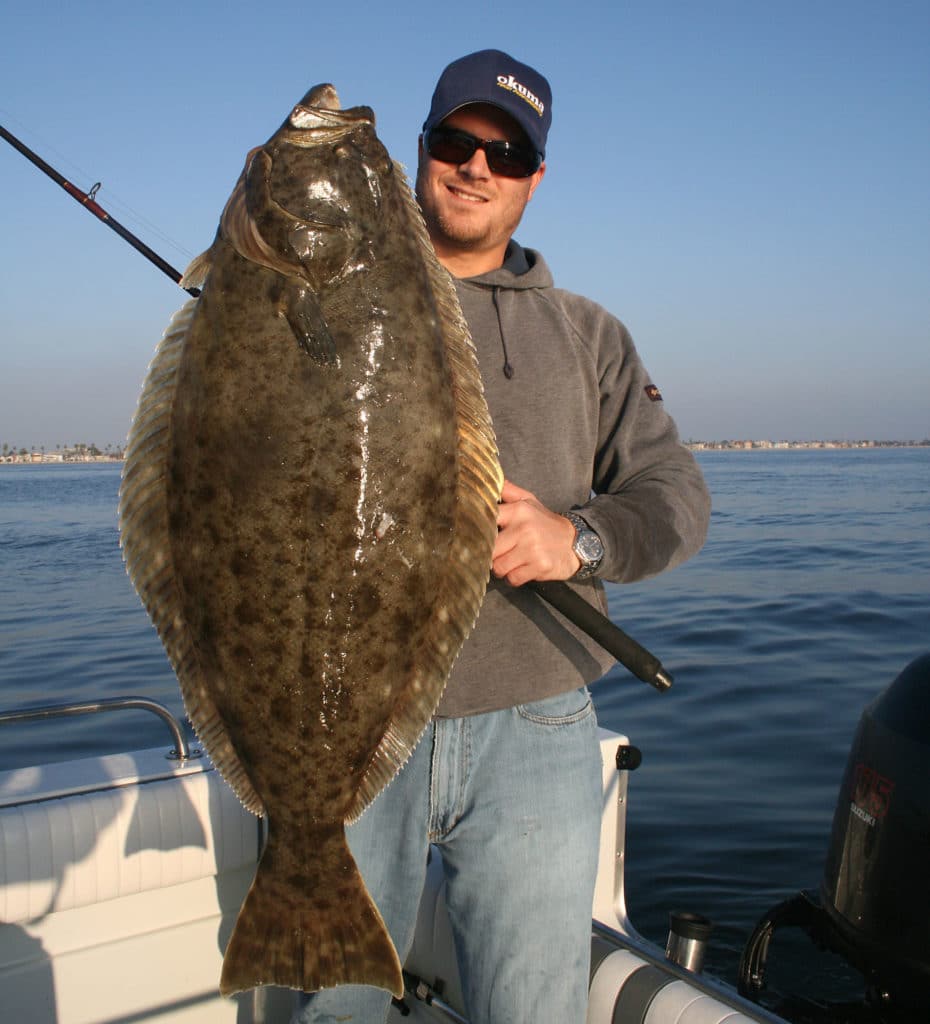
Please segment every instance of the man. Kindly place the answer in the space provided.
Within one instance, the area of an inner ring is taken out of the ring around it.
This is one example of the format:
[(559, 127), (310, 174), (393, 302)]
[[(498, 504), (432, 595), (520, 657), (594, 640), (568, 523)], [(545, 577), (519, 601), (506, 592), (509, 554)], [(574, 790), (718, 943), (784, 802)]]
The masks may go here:
[[(590, 920), (601, 811), (601, 772), (595, 718), (586, 686), (611, 667), (611, 657), (521, 585), (531, 580), (571, 580), (588, 600), (607, 610), (601, 578), (625, 583), (657, 573), (693, 555), (705, 540), (710, 501), (700, 471), (679, 437), (622, 324), (591, 301), (555, 288), (542, 257), (511, 239), (527, 204), (543, 180), (552, 99), (546, 78), (506, 54), (491, 50), (469, 55), (447, 67), (437, 85), (420, 140), (416, 191), (437, 256), (453, 277), (476, 346), (505, 476), (490, 585), (477, 625), (462, 649), (433, 722), (405, 767), (348, 833), (352, 850), (403, 959), (412, 940), (430, 841), (440, 845), (448, 883), (447, 899), (471, 1024), (580, 1024), (585, 1020), (589, 958)], [(302, 998), (295, 1020), (376, 1024), (387, 1016), (389, 995), (377, 989), (350, 985)]]

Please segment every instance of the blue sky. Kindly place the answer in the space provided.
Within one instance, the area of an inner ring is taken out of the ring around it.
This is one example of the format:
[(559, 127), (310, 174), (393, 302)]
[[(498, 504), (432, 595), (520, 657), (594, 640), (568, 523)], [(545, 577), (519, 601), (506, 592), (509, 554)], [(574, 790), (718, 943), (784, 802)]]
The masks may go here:
[[(333, 81), (345, 105), (372, 105), (387, 149), (414, 173), (417, 136), (436, 77), (447, 62), (474, 49), (495, 46), (535, 65), (551, 79), (554, 97), (546, 176), (516, 237), (543, 252), (560, 285), (595, 298), (626, 322), (684, 438), (927, 438), (930, 425), (930, 2), (827, 0), (572, 3), (367, 4), (89, 2), (79, 5), (5, 0), (0, 48), (0, 122), (84, 191), (100, 180), (99, 203), (179, 269), (208, 246), (247, 149), (267, 138), (311, 84)], [(123, 442), (153, 347), (184, 294), (16, 152), (0, 140), (0, 441), (16, 446)]]

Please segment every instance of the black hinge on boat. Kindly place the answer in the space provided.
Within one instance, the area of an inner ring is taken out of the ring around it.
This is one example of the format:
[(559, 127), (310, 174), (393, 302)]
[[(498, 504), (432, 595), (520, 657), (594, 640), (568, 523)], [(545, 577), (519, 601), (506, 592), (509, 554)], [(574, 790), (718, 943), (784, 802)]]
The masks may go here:
[[(405, 970), (403, 973), (405, 988), (414, 998), (439, 1011), (456, 1024), (469, 1024), (468, 1020), (441, 998), (442, 982), (437, 980), (432, 986), (419, 977)], [(392, 1003), (399, 1011), (402, 1016), (409, 1016), (411, 1012), (409, 1007), (403, 1000), (393, 999)]]
[(642, 762), (642, 753), (639, 748), (631, 744), (619, 744), (616, 753), (616, 766), (619, 771), (632, 771), (638, 768)]

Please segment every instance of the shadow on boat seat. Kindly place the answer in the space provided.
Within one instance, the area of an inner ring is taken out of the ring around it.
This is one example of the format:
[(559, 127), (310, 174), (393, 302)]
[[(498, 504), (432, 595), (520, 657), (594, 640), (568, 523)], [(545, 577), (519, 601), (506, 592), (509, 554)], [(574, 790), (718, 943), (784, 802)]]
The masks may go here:
[(261, 839), (257, 819), (247, 813), (208, 762), (171, 763), (160, 749), (0, 773), (0, 987), (3, 1019), (20, 1024), (99, 1024), (121, 1021), (236, 1022), (287, 1020), (291, 994), (266, 989), (227, 1000), (217, 994), (223, 949), (254, 872)]

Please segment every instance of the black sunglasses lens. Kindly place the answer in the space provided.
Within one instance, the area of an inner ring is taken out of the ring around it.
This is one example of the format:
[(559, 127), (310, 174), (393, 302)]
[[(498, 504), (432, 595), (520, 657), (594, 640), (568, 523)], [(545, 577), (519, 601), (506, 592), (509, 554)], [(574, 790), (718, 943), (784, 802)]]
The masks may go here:
[(489, 167), (493, 172), (502, 176), (513, 177), (526, 177), (531, 175), (538, 169), (539, 161), (535, 153), (525, 148), (502, 142), (493, 142), (486, 145), (485, 149)]
[(465, 163), (471, 158), (478, 147), (479, 140), (475, 137), (463, 132), (438, 129), (431, 131), (426, 136), (426, 149), (430, 156), (442, 162), (457, 164)]
[(541, 158), (530, 148), (498, 140), (485, 142), (470, 134), (459, 130), (438, 128), (428, 132), (425, 139), (426, 150), (431, 157), (442, 162), (460, 164), (467, 162), (479, 147), (485, 151), (489, 169), (494, 173), (506, 177), (518, 178), (531, 176), (540, 166)]

